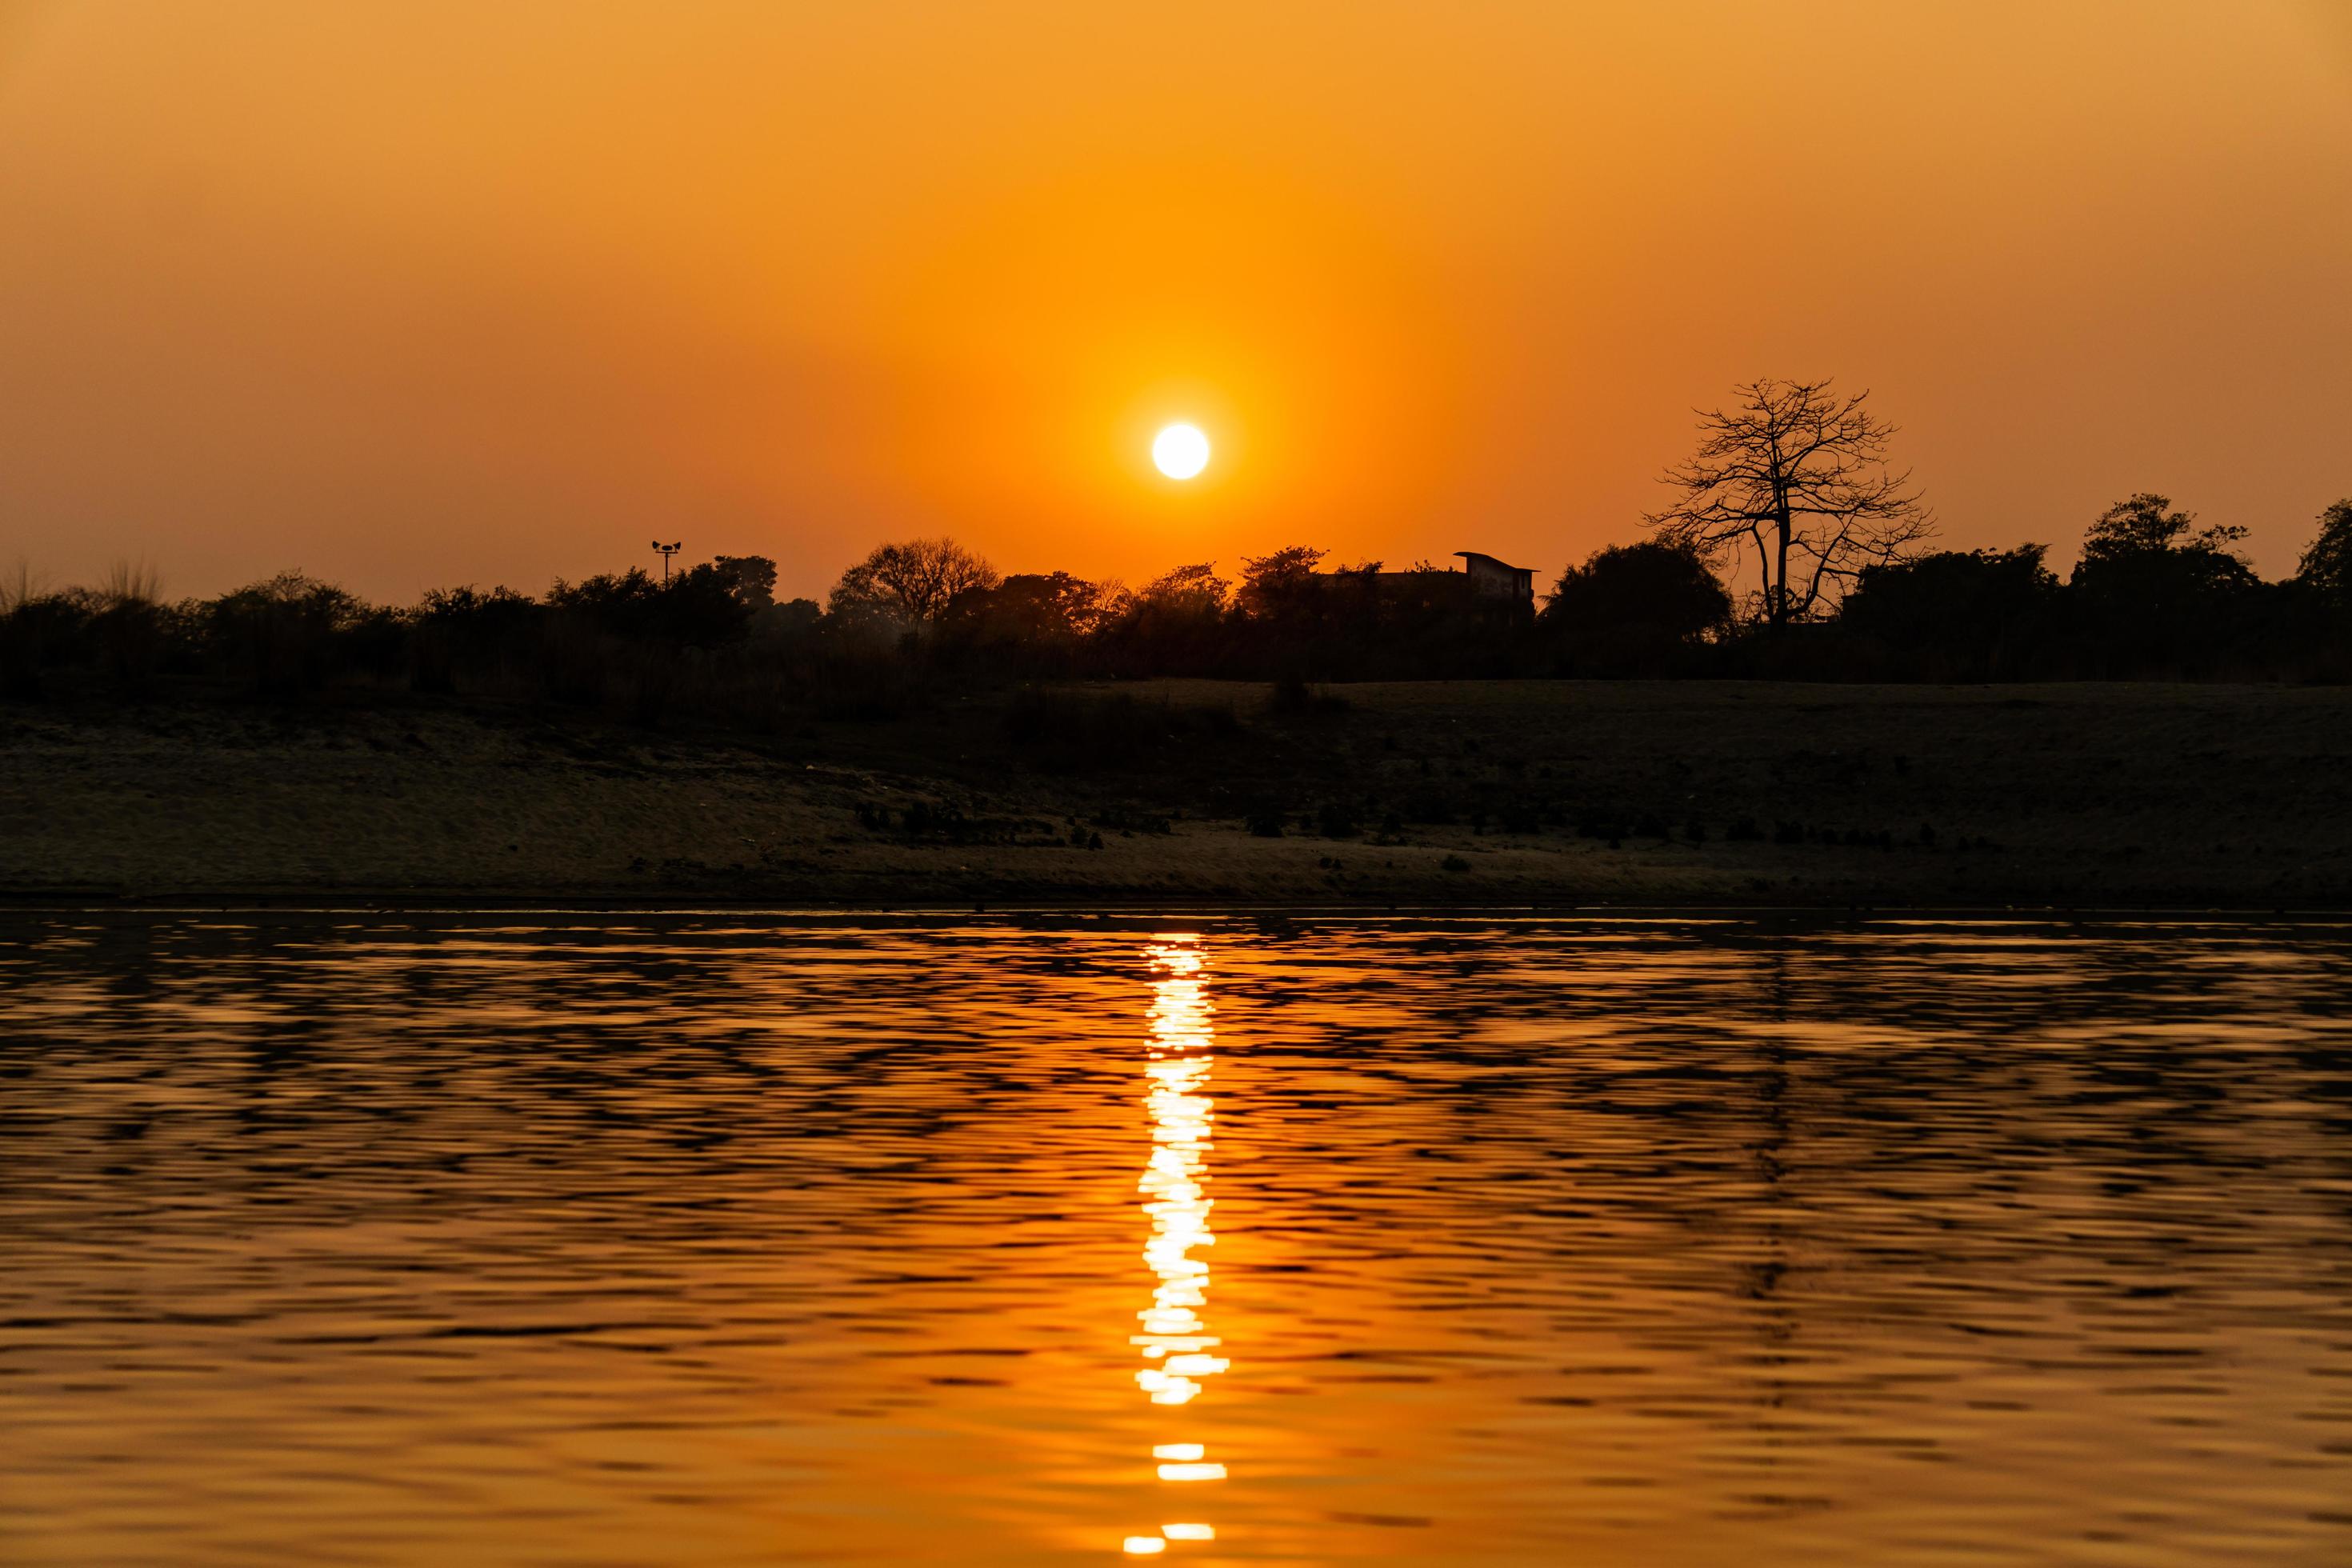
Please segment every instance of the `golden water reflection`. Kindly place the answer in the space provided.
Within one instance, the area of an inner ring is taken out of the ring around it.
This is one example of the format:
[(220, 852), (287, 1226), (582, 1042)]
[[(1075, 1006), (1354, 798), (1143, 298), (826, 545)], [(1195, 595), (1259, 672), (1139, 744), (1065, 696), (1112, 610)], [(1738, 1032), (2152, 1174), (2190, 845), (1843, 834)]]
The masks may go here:
[[(1220, 1338), (1210, 1331), (1206, 1312), (1212, 1266), (1201, 1253), (1214, 1244), (1207, 1184), (1214, 1109), (1208, 1089), (1213, 1063), (1213, 1033), (1197, 937), (1176, 937), (1147, 950), (1156, 977), (1145, 1061), (1145, 1094), (1152, 1146), (1138, 1185), (1150, 1228), (1142, 1257), (1156, 1279), (1149, 1305), (1136, 1313), (1140, 1331), (1129, 1336), (1144, 1363), (1133, 1374), (1154, 1406), (1185, 1407), (1202, 1394), (1206, 1380), (1228, 1370)], [(1181, 1483), (1223, 1480), (1227, 1469), (1201, 1442), (1186, 1439), (1181, 1427), (1171, 1427), (1171, 1440), (1154, 1444), (1151, 1456), (1160, 1482)], [(1130, 1555), (1162, 1554), (1171, 1542), (1214, 1540), (1213, 1525), (1186, 1520), (1161, 1524), (1157, 1534), (1128, 1536), (1122, 1549)]]
[[(1690, 1565), (2352, 1563), (2351, 929), (2339, 922), (2044, 928), (2020, 922), (1200, 919), (1195, 941), (1102, 921), (695, 916), (28, 914), (25, 913), (0, 938), (0, 1116), (12, 1162), (0, 1191), (0, 1563), (524, 1567), (561, 1560), (730, 1568), (777, 1561), (1053, 1568), (1070, 1563)], [(1160, 1466), (1227, 1466), (1229, 1479), (1161, 1479)]]

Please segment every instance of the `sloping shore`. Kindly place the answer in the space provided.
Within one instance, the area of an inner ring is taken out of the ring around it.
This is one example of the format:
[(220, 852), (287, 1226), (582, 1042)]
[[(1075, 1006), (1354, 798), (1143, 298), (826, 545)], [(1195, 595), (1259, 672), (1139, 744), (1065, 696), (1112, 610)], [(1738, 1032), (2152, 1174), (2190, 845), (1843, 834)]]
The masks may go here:
[(767, 736), (634, 728), (570, 714), (401, 700), (299, 710), (219, 700), (139, 708), (0, 707), (0, 894), (16, 899), (729, 900), (817, 904), (1180, 902), (1476, 904), (2338, 907), (2352, 903), (2352, 690), (2216, 686), (1842, 687), (1745, 683), (1453, 682), (1335, 687), (1327, 700), (1282, 713), (1261, 685), (1158, 682), (1062, 690), (1043, 718), (1011, 719), (1008, 692), (968, 697), (888, 721), (811, 723)]

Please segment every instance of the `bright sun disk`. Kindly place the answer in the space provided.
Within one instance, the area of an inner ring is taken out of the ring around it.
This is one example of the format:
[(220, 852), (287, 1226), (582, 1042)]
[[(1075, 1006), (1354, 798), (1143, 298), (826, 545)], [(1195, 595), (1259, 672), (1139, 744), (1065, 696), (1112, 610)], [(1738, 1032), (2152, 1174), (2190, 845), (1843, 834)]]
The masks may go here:
[(1179, 480), (1191, 479), (1206, 467), (1210, 455), (1210, 445), (1204, 434), (1194, 426), (1181, 423), (1169, 426), (1160, 431), (1153, 443), (1152, 455), (1155, 465), (1163, 475)]

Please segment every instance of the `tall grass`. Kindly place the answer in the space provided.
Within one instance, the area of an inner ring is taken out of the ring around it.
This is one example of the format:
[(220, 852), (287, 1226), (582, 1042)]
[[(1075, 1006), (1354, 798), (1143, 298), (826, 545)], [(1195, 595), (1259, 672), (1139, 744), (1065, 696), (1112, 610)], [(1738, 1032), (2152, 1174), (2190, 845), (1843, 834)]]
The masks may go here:
[(42, 694), (46, 650), (36, 606), (43, 595), (28, 563), (20, 557), (0, 577), (0, 695), (19, 699), (36, 698)]
[(20, 556), (4, 572), (0, 572), (0, 616), (11, 616), (40, 595), (38, 582), (26, 560)]
[(163, 581), (159, 572), (142, 558), (137, 561), (118, 560), (108, 568), (93, 593), (101, 607), (155, 607), (162, 603)]
[(142, 698), (152, 694), (164, 661), (166, 636), (160, 574), (149, 563), (118, 561), (108, 569), (93, 594), (89, 628), (96, 640), (99, 665), (106, 679), (120, 692)]

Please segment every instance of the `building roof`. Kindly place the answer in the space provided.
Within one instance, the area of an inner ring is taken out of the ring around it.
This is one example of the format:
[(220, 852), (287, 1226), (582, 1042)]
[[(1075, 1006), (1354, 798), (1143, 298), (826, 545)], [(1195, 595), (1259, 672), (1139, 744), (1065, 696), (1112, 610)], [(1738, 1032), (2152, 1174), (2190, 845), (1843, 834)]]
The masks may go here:
[(1515, 566), (1486, 552), (1464, 550), (1452, 552), (1469, 563), (1487, 564), (1505, 571), (1532, 574), (1534, 569)]

